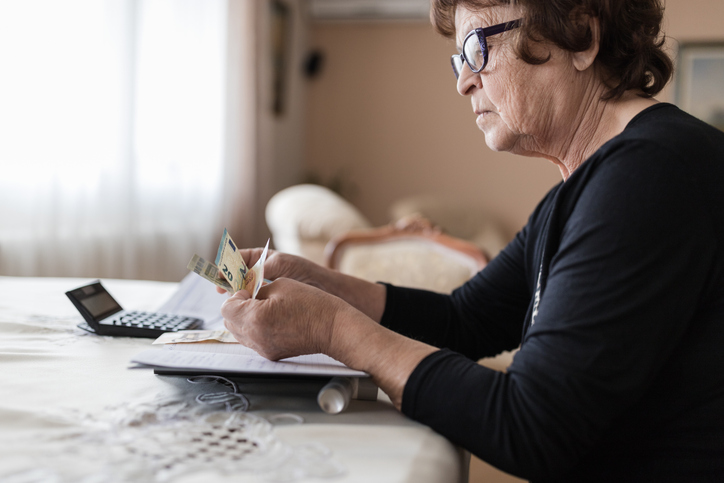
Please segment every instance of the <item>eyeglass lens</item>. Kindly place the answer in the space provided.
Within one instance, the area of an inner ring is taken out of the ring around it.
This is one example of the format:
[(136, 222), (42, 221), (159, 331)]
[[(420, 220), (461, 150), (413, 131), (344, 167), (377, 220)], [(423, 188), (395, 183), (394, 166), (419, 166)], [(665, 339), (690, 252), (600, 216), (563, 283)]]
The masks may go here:
[(452, 67), (456, 78), (458, 78), (466, 61), (473, 72), (479, 72), (484, 67), (487, 48), (487, 43), (483, 33), (482, 42), (477, 32), (473, 31), (464, 41), (462, 55), (453, 55), (451, 59)]
[(452, 67), (456, 78), (458, 78), (462, 70), (462, 69), (464, 62), (461, 57), (460, 55), (453, 55), (451, 58)]
[(484, 65), (485, 50), (487, 50), (487, 44), (483, 35), (481, 40), (479, 38), (476, 31), (466, 39), (463, 46), (463, 50), (465, 58), (474, 72), (480, 71)]

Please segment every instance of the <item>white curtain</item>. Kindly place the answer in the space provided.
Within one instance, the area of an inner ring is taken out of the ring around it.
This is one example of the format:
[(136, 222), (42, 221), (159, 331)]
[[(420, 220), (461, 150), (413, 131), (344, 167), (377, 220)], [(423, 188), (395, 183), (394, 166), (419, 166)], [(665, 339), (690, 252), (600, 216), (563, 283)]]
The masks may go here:
[[(244, 215), (229, 207), (229, 176), (240, 175), (239, 163), (251, 162), (252, 152), (241, 152), (229, 138), (229, 125), (250, 125), (232, 117), (251, 114), (239, 110), (239, 90), (250, 92), (253, 86), (229, 84), (229, 35), (244, 41), (244, 34), (229, 31), (229, 6), (225, 0), (0, 0), (0, 275), (104, 277), (179, 280), (186, 272), (186, 264), (194, 253), (211, 257), (226, 222)], [(237, 99), (230, 115), (228, 98)], [(236, 56), (236, 62), (250, 59)]]

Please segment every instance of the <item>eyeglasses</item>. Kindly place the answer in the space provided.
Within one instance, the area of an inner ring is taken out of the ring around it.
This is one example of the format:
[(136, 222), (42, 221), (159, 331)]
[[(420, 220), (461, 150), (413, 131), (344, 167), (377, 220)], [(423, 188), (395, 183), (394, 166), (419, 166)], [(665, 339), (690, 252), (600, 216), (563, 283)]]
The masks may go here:
[(451, 63), (456, 79), (458, 78), (462, 70), (464, 63), (466, 63), (473, 73), (479, 73), (485, 68), (488, 62), (489, 54), (489, 50), (486, 39), (491, 36), (520, 27), (522, 18), (512, 21), (484, 28), (477, 28), (468, 33), (463, 41), (462, 54), (456, 54), (451, 56)]

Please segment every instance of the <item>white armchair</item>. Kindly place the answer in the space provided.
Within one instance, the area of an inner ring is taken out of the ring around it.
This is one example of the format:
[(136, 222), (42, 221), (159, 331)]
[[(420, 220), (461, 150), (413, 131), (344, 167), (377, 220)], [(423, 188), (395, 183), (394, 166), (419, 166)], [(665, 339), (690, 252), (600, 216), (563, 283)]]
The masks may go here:
[(371, 228), (371, 224), (367, 220), (354, 206), (332, 191), (322, 186), (310, 184), (301, 184), (284, 189), (273, 196), (267, 204), (265, 216), (268, 227), (271, 232), (275, 250), (305, 257), (319, 264), (324, 264), (324, 249), (330, 239), (341, 234), (354, 230)]
[[(280, 251), (303, 256), (320, 264), (324, 263), (324, 247), (334, 237), (352, 230), (370, 229), (372, 225), (356, 207), (332, 191), (319, 185), (301, 184), (284, 189), (273, 196), (266, 207), (266, 221), (272, 235), (275, 248)], [(417, 196), (400, 199), (390, 206), (390, 223), (412, 215), (419, 215), (427, 219), (451, 236), (472, 242), (492, 258), (507, 244), (507, 239), (498, 223), (482, 210), (471, 207), (457, 200), (433, 196)]]

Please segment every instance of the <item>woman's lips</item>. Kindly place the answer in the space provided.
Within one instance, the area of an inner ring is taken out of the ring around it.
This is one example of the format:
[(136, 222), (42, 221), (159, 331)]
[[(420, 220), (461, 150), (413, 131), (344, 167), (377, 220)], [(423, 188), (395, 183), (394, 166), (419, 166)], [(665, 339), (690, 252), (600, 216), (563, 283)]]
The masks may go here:
[(493, 111), (487, 110), (475, 110), (474, 112), (476, 115), (476, 124), (479, 129), (483, 130), (485, 125), (486, 127), (489, 123), (485, 121), (489, 115), (493, 113)]
[(475, 111), (474, 111), (476, 115), (476, 122), (480, 122), (484, 120), (487, 116), (488, 115), (492, 113), (492, 111), (488, 110), (477, 110)]

